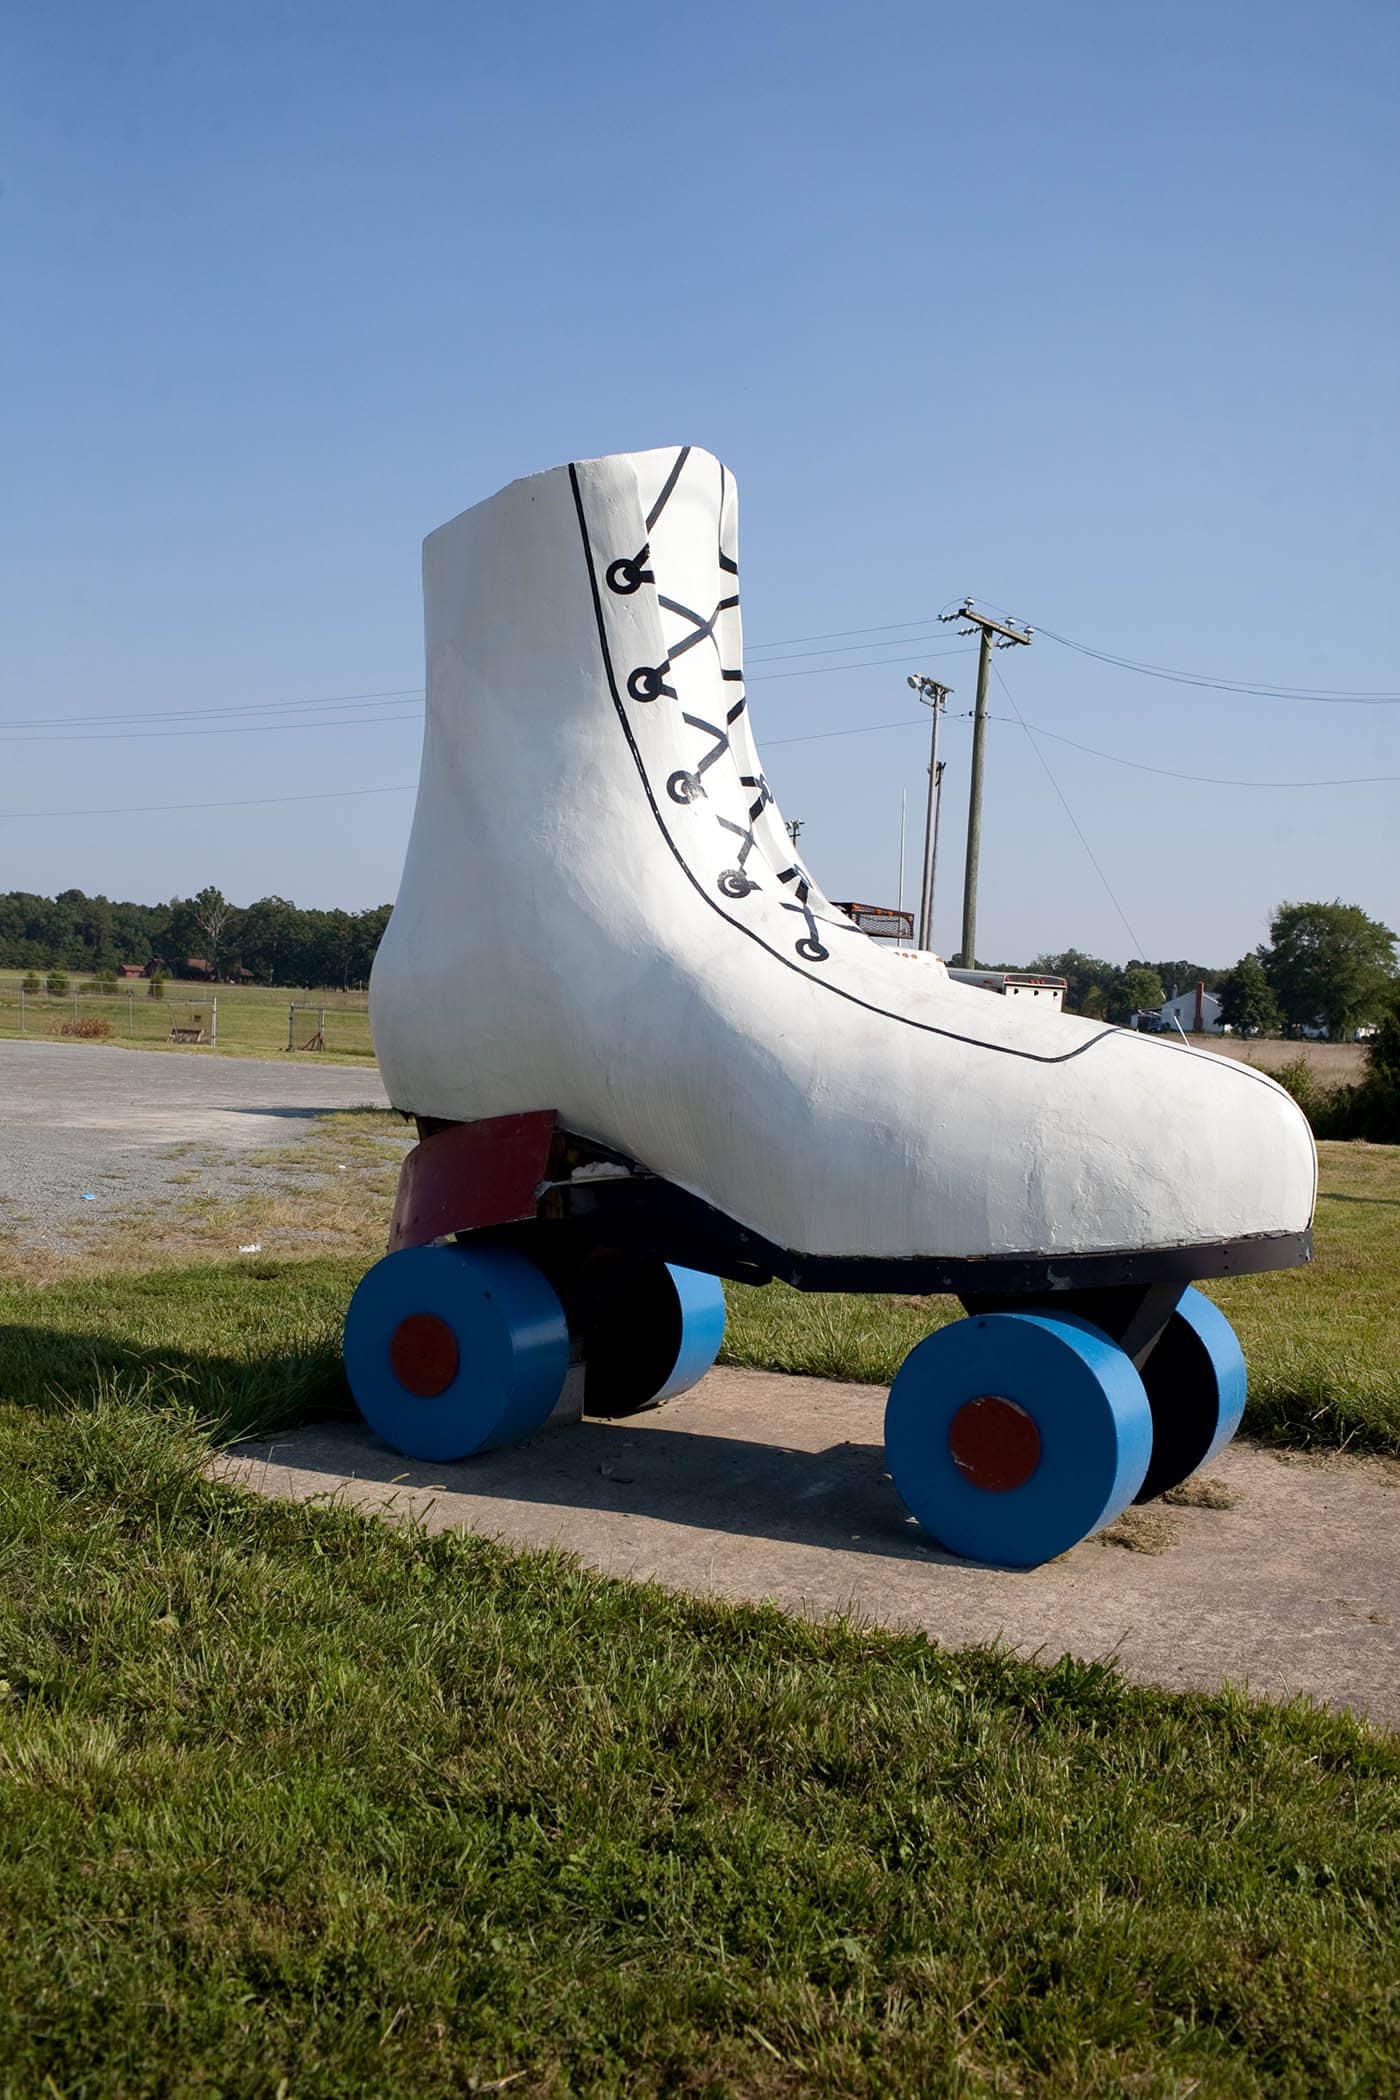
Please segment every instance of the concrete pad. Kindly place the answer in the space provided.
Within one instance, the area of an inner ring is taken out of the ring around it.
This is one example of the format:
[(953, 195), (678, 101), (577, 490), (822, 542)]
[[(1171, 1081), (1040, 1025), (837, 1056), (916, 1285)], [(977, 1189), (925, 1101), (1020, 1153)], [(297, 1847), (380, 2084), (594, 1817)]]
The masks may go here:
[(667, 1407), (619, 1422), (590, 1421), (454, 1465), (421, 1465), (387, 1449), (362, 1423), (311, 1426), (221, 1457), (218, 1473), (263, 1494), (305, 1500), (325, 1496), (436, 1530), (458, 1526), (521, 1546), (562, 1546), (599, 1571), (733, 1600), (770, 1601), (799, 1614), (847, 1612), (884, 1625), (920, 1629), (945, 1647), (1001, 1639), (1023, 1656), (1113, 1658), (1130, 1678), (1173, 1688), (1217, 1689), (1226, 1681), (1266, 1696), (1302, 1695), (1400, 1727), (1400, 1463), (1279, 1453), (1237, 1442), (1207, 1469), (1239, 1497), (1231, 1509), (1151, 1505), (1156, 1551), (1133, 1551), (1098, 1537), (1035, 1572), (973, 1567), (941, 1553), (906, 1514), (884, 1469), (881, 1435), (884, 1389), (723, 1368)]

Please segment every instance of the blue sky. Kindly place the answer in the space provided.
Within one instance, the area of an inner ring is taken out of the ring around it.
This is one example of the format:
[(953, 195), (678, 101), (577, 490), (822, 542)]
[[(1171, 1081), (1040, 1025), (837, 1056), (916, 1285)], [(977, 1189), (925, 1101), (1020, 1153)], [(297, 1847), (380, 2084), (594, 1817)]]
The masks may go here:
[[(405, 793), (256, 807), (79, 817), (23, 814), (357, 790), (416, 779), (418, 722), (399, 701), (312, 712), (325, 728), (225, 728), (186, 711), (402, 691), (422, 684), (418, 544), (430, 528), (515, 476), (572, 457), (690, 440), (720, 453), (739, 478), (754, 723), (776, 793), (829, 892), (893, 902), (901, 790), (908, 788), (914, 885), (926, 744), (904, 676), (925, 667), (971, 706), (975, 664), (932, 616), (967, 593), (1114, 654), (1248, 682), (1396, 694), (1399, 15), (1386, 4), (987, 5), (491, 6), (472, 4), (53, 4), (11, 14), (3, 55), (0, 249), (7, 292), (0, 885), (152, 898), (202, 886), (360, 907), (393, 895), (413, 797)], [(1400, 706), (1307, 705), (1168, 684), (1096, 663), (1046, 638), (997, 659), (1025, 719), (1100, 750), (1179, 773), (1284, 781), (1366, 776), (1346, 789), (1228, 789), (1138, 773), (995, 720), (989, 738), (978, 948), (1007, 959), (1062, 945), (1228, 961), (1257, 941), (1280, 898), (1339, 895), (1400, 926), (1400, 782)], [(969, 723), (950, 719), (936, 944), (956, 946)], [(1047, 761), (1113, 892), (1111, 899), (1046, 776)], [(910, 730), (827, 737), (909, 716)]]

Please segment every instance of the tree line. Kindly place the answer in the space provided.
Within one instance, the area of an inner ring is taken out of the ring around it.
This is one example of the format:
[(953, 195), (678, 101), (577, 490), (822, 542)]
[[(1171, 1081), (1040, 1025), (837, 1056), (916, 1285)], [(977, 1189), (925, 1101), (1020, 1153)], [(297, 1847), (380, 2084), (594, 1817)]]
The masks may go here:
[(1138, 1011), (1151, 1011), (1201, 983), (1221, 1000), (1221, 1020), (1241, 1035), (1321, 1033), (1337, 1041), (1361, 1027), (1379, 1025), (1391, 1009), (1397, 988), (1396, 934), (1358, 907), (1337, 900), (1280, 904), (1271, 916), (1269, 939), (1225, 970), (1183, 959), (1153, 962), (1134, 960), (1120, 967), (1074, 949), (1039, 956), (1028, 966), (1032, 972), (1065, 977), (1067, 1010), (1127, 1025)]
[[(154, 905), (118, 902), (70, 888), (52, 899), (21, 891), (0, 893), (0, 967), (107, 974), (125, 964), (163, 964), (168, 975), (182, 975), (190, 958), (199, 957), (218, 978), (245, 973), (257, 984), (363, 988), (392, 908), (387, 903), (358, 913), (305, 908), (274, 894), (239, 908), (212, 885), (192, 896)], [(1074, 948), (999, 967), (1064, 977), (1068, 1010), (1124, 1024), (1202, 983), (1222, 1000), (1222, 1019), (1242, 1034), (1324, 1032), (1335, 1038), (1382, 1021), (1397, 984), (1396, 935), (1358, 906), (1334, 902), (1282, 903), (1271, 916), (1269, 940), (1227, 969), (1183, 958), (1130, 961), (1122, 967)]]
[(20, 891), (0, 893), (0, 966), (45, 973), (58, 969), (103, 976), (127, 964), (146, 967), (159, 962), (169, 976), (182, 976), (191, 958), (200, 958), (217, 978), (245, 973), (257, 984), (363, 988), (392, 907), (386, 904), (356, 913), (306, 908), (279, 896), (264, 897), (243, 908), (230, 903), (216, 887), (210, 885), (193, 896), (150, 906), (69, 889), (52, 898)]
[(1028, 965), (1001, 966), (1066, 979), (1065, 1010), (1126, 1025), (1130, 1024), (1135, 1013), (1155, 1010), (1169, 1000), (1203, 982), (1208, 990), (1214, 989), (1223, 974), (1219, 967), (1179, 958), (1155, 961), (1133, 959), (1121, 967), (1073, 948), (1061, 952), (1040, 954)]

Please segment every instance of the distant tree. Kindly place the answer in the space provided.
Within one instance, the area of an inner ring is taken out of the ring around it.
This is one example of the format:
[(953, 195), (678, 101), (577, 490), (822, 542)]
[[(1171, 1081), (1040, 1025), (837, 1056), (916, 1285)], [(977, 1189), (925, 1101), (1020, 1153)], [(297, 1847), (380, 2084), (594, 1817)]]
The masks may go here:
[(1392, 992), (1374, 1036), (1370, 1040), (1367, 1047), (1367, 1076), (1383, 1082), (1400, 1093), (1400, 986), (1395, 986)]
[(392, 908), (389, 903), (363, 911), (356, 915), (353, 922), (349, 970), (351, 982), (359, 988), (367, 985), (375, 955), (388, 923)]
[(365, 985), (390, 912), (387, 903), (361, 912), (304, 909), (287, 899), (272, 895), (240, 910), (211, 886), (195, 896), (151, 905), (88, 897), (80, 890), (68, 890), (53, 899), (22, 891), (0, 892), (0, 969), (106, 975), (122, 963), (145, 966), (157, 955), (168, 958), (177, 976), (189, 957), (200, 956), (221, 976), (241, 961), (260, 982), (290, 985)]
[(1387, 1144), (1400, 1143), (1400, 982), (1392, 990), (1375, 1032), (1368, 1041), (1365, 1072), (1359, 1086), (1341, 1090), (1333, 1097), (1342, 1111), (1342, 1124), (1333, 1134)]
[(1264, 971), (1289, 1029), (1323, 1027), (1333, 1041), (1359, 1025), (1380, 1017), (1396, 975), (1395, 933), (1358, 907), (1335, 901), (1281, 904), (1271, 922), (1269, 946), (1260, 952)]
[(234, 909), (217, 887), (208, 886), (197, 894), (192, 903), (193, 917), (206, 941), (211, 975), (218, 979), (220, 951)]
[(1144, 966), (1155, 969), (1163, 984), (1168, 998), (1173, 998), (1203, 982), (1207, 990), (1218, 990), (1219, 982), (1223, 974), (1218, 968), (1178, 958), (1157, 961)]
[(290, 951), (290, 936), (297, 913), (294, 905), (287, 899), (273, 895), (258, 899), (242, 913), (238, 941), (240, 959), (259, 981), (269, 986), (286, 982), (285, 964)]
[(159, 1001), (165, 997), (165, 982), (163, 976), (157, 971), (151, 977), (148, 982), (147, 997)]
[(1112, 1017), (1125, 1022), (1129, 1022), (1136, 1011), (1156, 1011), (1165, 1003), (1167, 996), (1161, 977), (1156, 969), (1144, 963), (1130, 963), (1122, 973), (1118, 999), (1111, 1008)]
[(1056, 954), (1046, 954), (1036, 957), (1028, 967), (1035, 974), (1063, 976), (1066, 981), (1065, 1005), (1067, 1010), (1094, 1017), (1101, 1017), (1121, 1004), (1122, 971), (1117, 966), (1073, 949)]
[(52, 969), (48, 972), (45, 982), (46, 991), (50, 997), (63, 997), (69, 990), (69, 979), (61, 969)]
[(1281, 1017), (1278, 1002), (1268, 980), (1263, 963), (1257, 953), (1246, 954), (1221, 980), (1217, 988), (1221, 1003), (1221, 1021), (1236, 1033), (1247, 1036), (1271, 1033), (1278, 1029)]
[(36, 970), (30, 969), (26, 973), (22, 981), (22, 989), (25, 994), (30, 996), (37, 995), (41, 989), (41, 980)]

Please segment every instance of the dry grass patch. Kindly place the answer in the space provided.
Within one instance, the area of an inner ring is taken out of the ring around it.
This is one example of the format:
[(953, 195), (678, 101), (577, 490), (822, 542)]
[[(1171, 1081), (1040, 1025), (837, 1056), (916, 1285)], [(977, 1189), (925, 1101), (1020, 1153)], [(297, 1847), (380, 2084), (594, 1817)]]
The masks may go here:
[(1155, 1556), (1163, 1554), (1179, 1543), (1179, 1532), (1174, 1520), (1159, 1510), (1131, 1507), (1095, 1536), (1101, 1544), (1116, 1546), (1138, 1553)]
[(1307, 1065), (1319, 1085), (1329, 1088), (1356, 1083), (1365, 1075), (1366, 1043), (1334, 1043), (1276, 1038), (1258, 1038), (1237, 1041), (1229, 1038), (1198, 1038), (1195, 1042), (1214, 1053), (1247, 1063), (1271, 1075), (1288, 1065), (1301, 1061)]
[[(132, 1204), (116, 1218), (75, 1218), (68, 1229), (73, 1244), (67, 1248), (20, 1243), (18, 1236), (0, 1232), (0, 1278), (37, 1286), (96, 1271), (129, 1274), (228, 1260), (250, 1245), (269, 1257), (305, 1259), (329, 1253), (354, 1258), (365, 1268), (383, 1254), (398, 1171), (415, 1134), (398, 1116), (371, 1109), (334, 1112), (321, 1117), (314, 1135), (293, 1147), (238, 1156), (235, 1166), (250, 1169), (237, 1193), (194, 1192), (172, 1203)], [(168, 1149), (176, 1170), (166, 1176), (166, 1186), (196, 1191), (216, 1163), (227, 1179), (227, 1160), (185, 1142)]]
[(1241, 1499), (1239, 1492), (1221, 1480), (1198, 1476), (1165, 1491), (1160, 1499), (1166, 1503), (1178, 1506), (1219, 1510), (1227, 1510), (1238, 1506)]

